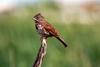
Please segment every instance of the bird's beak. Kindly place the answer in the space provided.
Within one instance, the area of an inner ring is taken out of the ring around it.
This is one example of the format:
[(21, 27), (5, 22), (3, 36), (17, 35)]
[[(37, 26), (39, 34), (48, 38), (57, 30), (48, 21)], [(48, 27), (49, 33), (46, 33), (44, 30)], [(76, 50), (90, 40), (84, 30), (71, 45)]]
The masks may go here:
[(36, 20), (34, 17), (33, 20)]
[(33, 18), (33, 20), (38, 21), (36, 18)]

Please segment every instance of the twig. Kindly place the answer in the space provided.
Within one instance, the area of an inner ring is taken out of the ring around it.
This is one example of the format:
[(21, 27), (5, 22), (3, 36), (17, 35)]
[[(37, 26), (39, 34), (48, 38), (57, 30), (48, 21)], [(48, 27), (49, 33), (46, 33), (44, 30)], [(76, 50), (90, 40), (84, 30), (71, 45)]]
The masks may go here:
[(44, 57), (46, 54), (46, 50), (47, 46), (46, 39), (45, 37), (41, 37), (41, 45), (36, 59), (33, 65), (33, 67), (41, 67), (42, 62)]

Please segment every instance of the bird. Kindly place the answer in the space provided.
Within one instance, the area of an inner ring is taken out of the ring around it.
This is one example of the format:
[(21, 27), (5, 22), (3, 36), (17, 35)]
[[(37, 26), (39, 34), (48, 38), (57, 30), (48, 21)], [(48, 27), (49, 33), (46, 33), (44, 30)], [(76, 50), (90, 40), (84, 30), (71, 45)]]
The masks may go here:
[(48, 20), (45, 20), (45, 19), (42, 15), (41, 13), (37, 13), (32, 19), (35, 21), (35, 26), (37, 31), (40, 35), (42, 37), (49, 38), (50, 37), (54, 37), (58, 39), (64, 46), (65, 47), (69, 46), (65, 43), (65, 42), (63, 38), (60, 37), (59, 33), (51, 24), (46, 21)]

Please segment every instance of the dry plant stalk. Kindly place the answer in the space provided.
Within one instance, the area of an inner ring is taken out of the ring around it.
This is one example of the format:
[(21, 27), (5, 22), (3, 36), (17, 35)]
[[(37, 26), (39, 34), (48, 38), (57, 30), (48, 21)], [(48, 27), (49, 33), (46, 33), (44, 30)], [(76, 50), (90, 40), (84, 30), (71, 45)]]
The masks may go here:
[(42, 62), (44, 57), (46, 54), (47, 45), (46, 38), (45, 37), (41, 37), (41, 45), (36, 59), (33, 65), (33, 67), (41, 67)]
[(65, 43), (65, 42), (59, 35), (58, 31), (50, 24), (49, 24), (41, 14), (42, 13), (39, 13), (35, 15), (32, 19), (35, 21), (35, 25), (36, 29), (40, 35), (41, 37), (41, 46), (38, 53), (37, 57), (34, 64), (33, 63), (33, 67), (41, 67), (42, 62), (44, 57), (46, 54), (46, 50), (47, 46), (46, 39), (50, 37), (54, 37), (58, 39), (62, 44), (64, 47), (67, 47), (67, 43)]

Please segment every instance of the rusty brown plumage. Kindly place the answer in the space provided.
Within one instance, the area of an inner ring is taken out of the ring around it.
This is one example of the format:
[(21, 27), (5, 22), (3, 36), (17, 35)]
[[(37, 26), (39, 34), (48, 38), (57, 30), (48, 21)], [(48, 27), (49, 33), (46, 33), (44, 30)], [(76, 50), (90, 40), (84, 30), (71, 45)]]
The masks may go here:
[(67, 45), (64, 41), (59, 35), (58, 31), (50, 24), (46, 21), (44, 17), (39, 13), (37, 14), (33, 17), (34, 22), (35, 20), (35, 25), (37, 30), (42, 37), (46, 37), (46, 38), (50, 37), (54, 37), (58, 39), (66, 48), (67, 46)]

